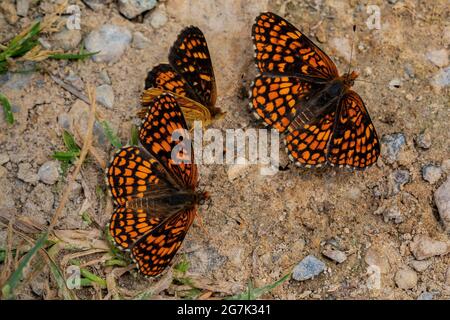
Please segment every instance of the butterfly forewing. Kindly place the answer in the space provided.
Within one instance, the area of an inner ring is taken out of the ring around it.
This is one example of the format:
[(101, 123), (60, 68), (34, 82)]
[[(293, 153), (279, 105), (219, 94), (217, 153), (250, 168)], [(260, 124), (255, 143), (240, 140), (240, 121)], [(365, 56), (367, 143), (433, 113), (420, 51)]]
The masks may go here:
[(258, 16), (253, 27), (252, 31), (255, 47), (256, 63), (261, 72), (266, 73), (302, 76), (309, 78), (316, 78), (328, 80), (332, 79), (338, 76), (338, 72), (336, 66), (326, 54), (301, 32), (286, 20), (269, 11)]
[(195, 100), (211, 108), (215, 105), (216, 99), (216, 87), (214, 74), (210, 55), (205, 37), (199, 28), (192, 26), (183, 30), (172, 47), (169, 54), (169, 61), (171, 65), (186, 81), (191, 88), (196, 97)]
[(196, 185), (198, 177), (196, 163), (195, 165), (192, 149), (192, 144), (189, 138), (189, 134), (186, 123), (180, 108), (177, 102), (173, 96), (169, 94), (164, 94), (151, 101), (148, 107), (148, 112), (143, 122), (139, 132), (139, 138), (142, 145), (163, 165), (167, 168), (178, 181), (180, 185), (193, 189)]

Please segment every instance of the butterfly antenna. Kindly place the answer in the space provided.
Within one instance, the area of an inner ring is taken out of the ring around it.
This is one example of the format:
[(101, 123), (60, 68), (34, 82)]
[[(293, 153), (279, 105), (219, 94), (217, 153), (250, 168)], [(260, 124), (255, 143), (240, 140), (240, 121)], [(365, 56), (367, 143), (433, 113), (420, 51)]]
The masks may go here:
[(354, 49), (354, 44), (356, 32), (356, 25), (353, 25), (353, 34), (351, 44), (351, 51), (349, 65), (347, 74), (348, 76), (350, 75), (352, 62)]
[(205, 227), (203, 221), (202, 217), (198, 214), (198, 210), (196, 213), (196, 217), (198, 218), (198, 224), (199, 226), (207, 236), (208, 237), (210, 237), (209, 233)]

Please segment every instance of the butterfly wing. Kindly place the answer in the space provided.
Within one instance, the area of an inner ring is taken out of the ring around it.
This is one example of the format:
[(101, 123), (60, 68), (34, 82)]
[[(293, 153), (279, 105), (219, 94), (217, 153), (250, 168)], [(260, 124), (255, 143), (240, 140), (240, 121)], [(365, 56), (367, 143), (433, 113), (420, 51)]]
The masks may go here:
[(339, 75), (336, 66), (326, 54), (294, 26), (284, 19), (271, 12), (267, 12), (261, 14), (257, 17), (252, 29), (252, 35), (255, 47), (255, 57), (257, 66), (261, 72), (266, 73), (289, 75), (326, 80), (330, 80), (335, 78)]
[(306, 100), (320, 90), (324, 85), (316, 83), (301, 80), (297, 77), (291, 77), (285, 76), (283, 77), (258, 75), (253, 83), (251, 90), (250, 105), (257, 117), (261, 118), (264, 122), (282, 133), (289, 127), (291, 123), (302, 111), (302, 107), (306, 104)]
[(126, 203), (141, 199), (149, 193), (155, 192), (160, 193), (173, 189), (165, 174), (164, 169), (156, 160), (152, 158), (141, 148), (129, 146), (120, 149), (114, 156), (107, 170), (106, 179), (114, 201), (116, 205), (125, 206)]
[[(192, 145), (186, 123), (180, 108), (174, 97), (170, 94), (162, 94), (151, 101), (149, 105), (147, 114), (141, 126), (139, 133), (140, 142), (148, 152), (152, 154), (167, 170), (178, 181), (180, 186), (192, 188), (196, 186), (198, 178), (197, 167), (194, 161), (194, 157), (192, 149)], [(183, 138), (177, 140), (172, 138), (182, 133)]]
[(187, 83), (192, 90), (193, 95), (192, 99), (199, 102), (210, 109), (212, 114), (216, 113), (214, 106), (216, 101), (217, 94), (214, 73), (211, 58), (205, 37), (201, 30), (194, 26), (190, 26), (181, 32), (171, 49), (169, 55), (169, 63), (181, 76)]
[(162, 218), (151, 214), (148, 210), (141, 208), (137, 209), (122, 207), (117, 207), (114, 211), (111, 217), (109, 227), (110, 234), (112, 237), (116, 245), (122, 249), (128, 251), (137, 240), (155, 228), (162, 222)]
[(334, 165), (354, 167), (361, 169), (371, 165), (377, 161), (380, 153), (380, 146), (377, 134), (364, 103), (359, 95), (353, 91), (348, 91), (341, 99), (339, 105), (332, 137), (329, 144), (327, 160)]
[(295, 162), (296, 164), (308, 167), (318, 166), (318, 167), (326, 163), (326, 154), (329, 140), (332, 133), (335, 116), (335, 112), (331, 110), (318, 119), (314, 124), (304, 124), (298, 126), (286, 135), (285, 140), (286, 149), (291, 160)]
[(197, 210), (193, 208), (180, 211), (160, 224), (138, 240), (133, 246), (131, 250), (133, 258), (142, 274), (146, 276), (156, 276), (162, 272), (170, 263), (181, 245), (185, 237), (187, 232), (193, 221)]

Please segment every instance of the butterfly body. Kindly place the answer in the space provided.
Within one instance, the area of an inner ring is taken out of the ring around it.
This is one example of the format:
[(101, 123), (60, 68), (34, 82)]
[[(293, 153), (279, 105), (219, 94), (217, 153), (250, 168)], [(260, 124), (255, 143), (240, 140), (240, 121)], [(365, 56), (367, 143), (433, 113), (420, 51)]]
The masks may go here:
[[(116, 245), (123, 250), (129, 251), (139, 270), (144, 276), (157, 276), (168, 266), (180, 247), (197, 213), (198, 206), (210, 197), (208, 193), (197, 189), (198, 183), (198, 172), (193, 156), (191, 141), (187, 137), (182, 139), (177, 134), (187, 132), (187, 126), (181, 110), (174, 96), (170, 94), (162, 94), (151, 101), (139, 132), (139, 140), (142, 147), (130, 146), (121, 148), (113, 158), (107, 170), (107, 181), (116, 207), (110, 220), (109, 231)], [(176, 147), (179, 152), (174, 152)]]
[(298, 165), (309, 167), (316, 167), (328, 164), (362, 169), (375, 163), (380, 153), (380, 146), (376, 131), (360, 96), (351, 89), (357, 76), (356, 71), (341, 76), (332, 60), (306, 36), (286, 20), (268, 11), (258, 16), (252, 29), (255, 48), (255, 62), (261, 74), (256, 77), (250, 92), (250, 106), (258, 118), (285, 135), (285, 143), (289, 158)]

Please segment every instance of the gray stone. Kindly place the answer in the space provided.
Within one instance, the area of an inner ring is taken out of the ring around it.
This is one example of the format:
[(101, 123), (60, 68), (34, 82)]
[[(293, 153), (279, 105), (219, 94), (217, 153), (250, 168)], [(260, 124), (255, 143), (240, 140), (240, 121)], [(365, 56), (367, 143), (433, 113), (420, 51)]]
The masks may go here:
[(383, 161), (389, 164), (392, 164), (397, 161), (398, 155), (402, 148), (406, 143), (406, 137), (401, 133), (396, 133), (392, 134), (383, 136), (381, 140), (382, 144), (382, 157)]
[(436, 205), (438, 209), (441, 220), (445, 227), (447, 232), (450, 231), (450, 178), (446, 178), (448, 179), (436, 190), (434, 194), (434, 198)]
[(108, 70), (102, 70), (103, 71), (100, 71), (99, 75), (100, 79), (104, 85), (105, 84), (111, 85), (112, 83), (107, 71)]
[(431, 135), (430, 135), (428, 131), (425, 131), (423, 132), (417, 136), (415, 140), (418, 147), (424, 149), (428, 149), (431, 147), (432, 143)]
[(322, 251), (322, 254), (326, 257), (338, 263), (343, 263), (347, 258), (346, 254), (342, 251), (335, 249), (326, 249)]
[(64, 27), (62, 30), (54, 34), (52, 38), (53, 39), (53, 43), (56, 48), (62, 49), (65, 51), (69, 51), (74, 49), (78, 47), (82, 39), (82, 37), (81, 30), (77, 30), (77, 29), (70, 30)]
[(318, 259), (312, 255), (308, 255), (308, 256), (304, 258), (301, 262), (294, 267), (292, 278), (298, 281), (302, 281), (307, 280), (313, 278), (318, 275), (324, 271), (326, 266), (325, 263)]
[(58, 124), (64, 129), (71, 132), (73, 124), (73, 120), (68, 113), (62, 113), (58, 115)]
[(60, 174), (60, 166), (59, 162), (55, 161), (47, 161), (39, 168), (38, 173), (39, 179), (46, 184), (51, 185), (57, 182), (59, 178)]
[(0, 77), (0, 87), (3, 89), (21, 90), (22, 89), (29, 86), (30, 83), (33, 78), (35, 73), (12, 73), (8, 72)]
[(434, 294), (430, 292), (425, 292), (427, 291), (423, 292), (418, 296), (417, 300), (433, 300), (434, 296)]
[(18, 17), (16, 9), (12, 2), (4, 1), (3, 0), (0, 4), (0, 13), (4, 13), (3, 14), (7, 22), (12, 25), (16, 24), (19, 18)]
[(38, 175), (34, 172), (33, 171), (31, 164), (23, 162), (19, 164), (19, 167), (17, 177), (21, 180), (28, 183), (32, 184), (36, 184), (37, 183), (39, 179)]
[(419, 260), (414, 260), (410, 262), (411, 267), (418, 272), (422, 272), (426, 270), (432, 263), (431, 261), (427, 260), (417, 261)]
[(27, 16), (28, 13), (30, 0), (16, 0), (16, 7), (17, 15), (23, 17)]
[(400, 224), (400, 223), (404, 222), (404, 218), (399, 209), (395, 204), (395, 206), (389, 207), (388, 208), (382, 207), (378, 208), (374, 213), (375, 214), (382, 214), (384, 222), (388, 223), (386, 222), (392, 221), (396, 224)]
[(158, 29), (162, 27), (166, 24), (168, 20), (166, 11), (165, 7), (162, 3), (154, 10), (153, 10), (146, 16), (145, 21), (149, 23), (153, 28)]
[(68, 75), (63, 79), (68, 82), (72, 85), (77, 89), (81, 91), (85, 90), (84, 89), (84, 83), (82, 79), (75, 73), (71, 70), (70, 70)]
[(448, 51), (445, 49), (440, 49), (438, 50), (433, 50), (426, 53), (426, 58), (435, 65), (439, 67), (443, 67), (447, 65), (448, 65), (449, 61), (448, 56)]
[(443, 241), (435, 240), (427, 236), (423, 235), (419, 235), (413, 238), (413, 242), (410, 243), (410, 247), (411, 251), (417, 260), (423, 260), (435, 256), (443, 255), (447, 254), (450, 250), (450, 244)]
[(125, 51), (129, 46), (131, 42), (132, 36), (130, 31), (124, 27), (108, 24), (107, 24), (100, 27), (100, 28), (89, 33), (85, 40), (85, 46), (88, 51), (93, 52), (101, 51), (91, 58), (96, 62), (103, 62), (112, 63), (118, 61)]
[(398, 271), (395, 276), (395, 281), (398, 287), (402, 289), (410, 289), (414, 288), (417, 284), (418, 279), (417, 274), (416, 272), (408, 267), (405, 266)]
[(133, 38), (132, 47), (139, 49), (144, 49), (150, 46), (150, 40), (144, 36), (141, 32), (136, 32), (133, 34)]
[(157, 2), (156, 0), (118, 0), (118, 5), (120, 13), (124, 15), (127, 19), (132, 19), (146, 11), (153, 9), (156, 6)]
[(448, 86), (450, 83), (450, 66), (440, 70), (440, 71), (435, 74), (431, 80), (431, 85), (434, 87), (439, 89), (440, 88)]
[(110, 109), (113, 107), (114, 103), (114, 92), (111, 86), (106, 84), (104, 84), (97, 87), (96, 88), (96, 100), (100, 103), (106, 107)]
[(114, 0), (82, 0), (89, 8), (95, 11), (98, 11), (102, 9), (107, 5), (113, 1)]
[(401, 191), (403, 186), (411, 181), (411, 177), (409, 171), (405, 169), (397, 169), (392, 172), (389, 178), (391, 193), (393, 195), (397, 194)]
[(424, 166), (423, 165), (422, 172), (423, 179), (431, 184), (435, 183), (441, 178), (442, 174), (442, 169), (438, 166), (430, 164), (428, 164)]

